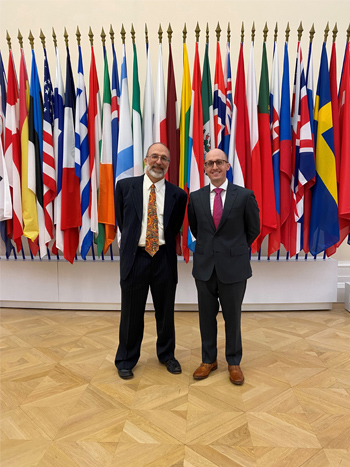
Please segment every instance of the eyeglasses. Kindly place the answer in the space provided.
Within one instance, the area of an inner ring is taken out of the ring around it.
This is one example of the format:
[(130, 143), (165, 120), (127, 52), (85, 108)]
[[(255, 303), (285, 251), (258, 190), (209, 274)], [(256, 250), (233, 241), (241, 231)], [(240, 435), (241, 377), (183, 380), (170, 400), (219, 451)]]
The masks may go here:
[(171, 160), (166, 156), (165, 155), (159, 156), (155, 154), (150, 155), (146, 156), (151, 159), (152, 162), (157, 162), (159, 158), (161, 161), (161, 163), (167, 163)]
[(226, 160), (218, 159), (213, 161), (212, 160), (205, 162), (204, 165), (207, 168), (212, 168), (215, 163), (217, 167), (220, 167), (225, 166), (223, 165), (229, 162)]

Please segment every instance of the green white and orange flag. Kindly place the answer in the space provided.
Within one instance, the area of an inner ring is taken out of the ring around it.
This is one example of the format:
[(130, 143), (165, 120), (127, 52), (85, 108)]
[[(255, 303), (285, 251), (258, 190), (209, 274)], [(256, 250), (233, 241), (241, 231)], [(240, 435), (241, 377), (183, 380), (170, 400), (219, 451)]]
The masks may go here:
[[(35, 194), (28, 186), (28, 115), (30, 96), (30, 90), (26, 66), (23, 49), (21, 49), (20, 68), (19, 101), (19, 115), (20, 127), (21, 149), (22, 156), (21, 163), (21, 176), (22, 205), (23, 227), (23, 234), (33, 242), (39, 236), (39, 229), (37, 213), (36, 199)], [(37, 245), (35, 255), (37, 252), (38, 247)]]
[[(115, 237), (115, 220), (114, 197), (114, 182), (112, 156), (112, 140), (111, 107), (111, 90), (108, 66), (107, 55), (105, 52), (104, 63), (104, 82), (103, 97), (102, 120), (102, 142), (101, 149), (100, 172), (98, 198), (98, 211), (99, 233), (97, 240), (98, 255), (101, 255), (102, 248), (104, 255), (113, 241)], [(104, 236), (103, 233), (103, 226), (104, 228)]]
[[(182, 91), (181, 103), (180, 120), (180, 153), (179, 176), (179, 186), (185, 190), (188, 194), (188, 185), (187, 181), (188, 163), (189, 132), (190, 118), (190, 113), (192, 93), (190, 73), (188, 55), (186, 43), (183, 43), (183, 68)], [(185, 234), (182, 241), (183, 255), (187, 263), (189, 259), (189, 251), (187, 243), (187, 233), (188, 229), (184, 227), (183, 231)]]

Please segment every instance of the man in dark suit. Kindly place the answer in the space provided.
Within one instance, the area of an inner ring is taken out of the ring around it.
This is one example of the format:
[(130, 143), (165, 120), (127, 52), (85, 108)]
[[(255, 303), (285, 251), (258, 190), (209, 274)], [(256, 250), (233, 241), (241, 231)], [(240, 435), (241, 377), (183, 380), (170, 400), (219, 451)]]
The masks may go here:
[(249, 247), (260, 233), (259, 209), (252, 191), (228, 182), (226, 174), (230, 167), (225, 153), (219, 149), (213, 149), (207, 153), (205, 160), (205, 171), (210, 180), (210, 184), (190, 194), (188, 209), (188, 218), (191, 231), (196, 240), (193, 262), (193, 275), (195, 279), (198, 295), (199, 315), (202, 346), (202, 362), (193, 375), (194, 379), (205, 379), (217, 366), (217, 317), (220, 302), (225, 323), (226, 339), (226, 357), (231, 382), (238, 385), (243, 384), (244, 378), (240, 365), (242, 354), (241, 329), (241, 307), (246, 287), (246, 281), (252, 274), (249, 257)]
[(168, 182), (164, 178), (170, 164), (170, 154), (168, 149), (163, 143), (156, 143), (149, 147), (145, 160), (145, 175), (122, 179), (116, 184), (115, 207), (116, 217), (121, 235), (120, 248), (121, 319), (119, 333), (119, 344), (115, 358), (115, 362), (120, 378), (127, 379), (134, 377), (132, 370), (139, 360), (144, 328), (144, 313), (148, 292), (150, 288), (154, 305), (157, 330), (157, 355), (160, 362), (166, 365), (171, 374), (181, 373), (181, 366), (174, 356), (175, 344), (174, 305), (177, 277), (176, 237), (182, 225), (187, 201), (187, 196), (184, 190)]

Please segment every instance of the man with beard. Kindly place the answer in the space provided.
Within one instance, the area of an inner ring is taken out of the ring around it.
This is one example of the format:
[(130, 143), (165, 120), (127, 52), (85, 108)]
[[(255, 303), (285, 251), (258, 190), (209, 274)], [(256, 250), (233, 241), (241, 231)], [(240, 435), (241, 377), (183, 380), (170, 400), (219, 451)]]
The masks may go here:
[(122, 179), (116, 184), (115, 205), (116, 218), (121, 235), (120, 248), (121, 318), (119, 332), (119, 344), (115, 359), (115, 364), (122, 379), (133, 378), (132, 370), (139, 360), (144, 328), (144, 315), (147, 296), (150, 288), (154, 305), (157, 331), (156, 351), (159, 362), (166, 365), (168, 371), (174, 374), (181, 374), (181, 366), (174, 356), (175, 344), (174, 306), (177, 277), (176, 237), (182, 225), (187, 201), (187, 196), (184, 190), (170, 183), (164, 179), (170, 163), (170, 152), (163, 143), (155, 143), (149, 147), (145, 160), (145, 175)]

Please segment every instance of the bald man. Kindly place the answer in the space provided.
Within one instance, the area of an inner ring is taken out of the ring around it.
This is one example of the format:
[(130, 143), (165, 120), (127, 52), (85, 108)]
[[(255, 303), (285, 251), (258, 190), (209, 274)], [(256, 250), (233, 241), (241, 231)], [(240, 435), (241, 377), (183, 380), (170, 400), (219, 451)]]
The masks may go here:
[(191, 231), (196, 239), (192, 273), (195, 279), (198, 296), (199, 318), (202, 347), (202, 362), (192, 376), (197, 380), (207, 378), (211, 371), (217, 370), (217, 316), (220, 303), (225, 322), (226, 342), (226, 359), (228, 364), (229, 378), (233, 384), (240, 385), (245, 381), (240, 365), (242, 357), (241, 322), (241, 307), (245, 293), (247, 280), (252, 274), (249, 257), (249, 247), (260, 233), (259, 209), (253, 192), (229, 182), (226, 175), (230, 167), (226, 154), (219, 149), (213, 149), (207, 153), (205, 160), (205, 171), (210, 180), (210, 184), (190, 194), (188, 209), (188, 217)]

